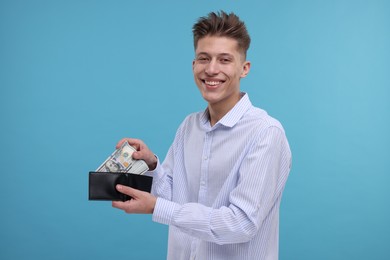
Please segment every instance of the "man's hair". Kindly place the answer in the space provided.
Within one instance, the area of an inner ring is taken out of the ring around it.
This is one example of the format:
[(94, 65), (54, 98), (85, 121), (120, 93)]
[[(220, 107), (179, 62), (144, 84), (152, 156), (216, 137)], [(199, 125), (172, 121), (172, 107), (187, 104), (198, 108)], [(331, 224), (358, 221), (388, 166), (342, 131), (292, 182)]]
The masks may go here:
[(240, 20), (238, 16), (233, 13), (228, 14), (223, 11), (217, 12), (219, 13), (212, 12), (207, 15), (209, 16), (200, 17), (197, 22), (193, 26), (192, 30), (194, 39), (194, 46), (196, 50), (198, 41), (203, 38), (207, 36), (211, 36), (226, 37), (231, 38), (237, 41), (239, 50), (243, 52), (246, 58), (247, 49), (248, 51), (251, 39), (245, 25), (243, 21)]

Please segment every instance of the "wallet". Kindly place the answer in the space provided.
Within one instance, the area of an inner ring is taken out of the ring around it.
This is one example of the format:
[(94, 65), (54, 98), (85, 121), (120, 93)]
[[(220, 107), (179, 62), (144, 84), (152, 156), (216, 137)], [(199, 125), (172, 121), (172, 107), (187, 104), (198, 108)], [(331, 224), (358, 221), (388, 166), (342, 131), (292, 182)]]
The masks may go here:
[(131, 197), (122, 193), (118, 192), (116, 189), (116, 185), (119, 184), (127, 186), (143, 191), (150, 192), (153, 178), (149, 176), (133, 174), (131, 173), (107, 172), (89, 172), (89, 200), (95, 200), (118, 201), (126, 201), (131, 199)]

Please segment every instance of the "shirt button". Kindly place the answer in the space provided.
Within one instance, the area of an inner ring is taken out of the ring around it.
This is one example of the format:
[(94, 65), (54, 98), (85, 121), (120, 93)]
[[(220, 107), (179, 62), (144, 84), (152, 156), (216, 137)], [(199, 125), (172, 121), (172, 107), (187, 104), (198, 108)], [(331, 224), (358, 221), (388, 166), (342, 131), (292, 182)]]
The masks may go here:
[(205, 155), (204, 160), (207, 160), (209, 158), (206, 156)]

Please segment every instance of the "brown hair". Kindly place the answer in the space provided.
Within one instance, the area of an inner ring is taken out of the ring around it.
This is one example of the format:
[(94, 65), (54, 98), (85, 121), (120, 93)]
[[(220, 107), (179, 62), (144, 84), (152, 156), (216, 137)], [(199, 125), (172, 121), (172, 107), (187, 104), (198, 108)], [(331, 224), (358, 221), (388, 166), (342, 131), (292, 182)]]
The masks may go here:
[(212, 12), (207, 15), (209, 16), (201, 17), (198, 19), (197, 23), (194, 24), (192, 28), (194, 40), (194, 46), (196, 50), (197, 44), (200, 39), (207, 36), (215, 36), (226, 37), (231, 38), (237, 41), (239, 50), (243, 52), (246, 58), (246, 53), (249, 48), (251, 39), (245, 25), (243, 21), (240, 20), (238, 16), (233, 13), (228, 14), (223, 11), (217, 12), (219, 13)]

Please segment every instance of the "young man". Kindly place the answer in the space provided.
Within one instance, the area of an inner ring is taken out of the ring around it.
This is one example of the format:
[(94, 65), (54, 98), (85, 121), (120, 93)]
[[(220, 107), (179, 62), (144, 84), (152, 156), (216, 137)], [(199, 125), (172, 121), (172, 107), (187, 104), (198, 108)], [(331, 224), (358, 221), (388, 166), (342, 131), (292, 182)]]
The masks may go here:
[(118, 147), (126, 140), (138, 150), (132, 155), (136, 159), (144, 159), (150, 168), (153, 179), (152, 194), (136, 190), (129, 187), (118, 185), (117, 190), (134, 198), (126, 202), (113, 202), (113, 207), (121, 209), (128, 213), (153, 213), (153, 221), (169, 225), (168, 259), (221, 259), (225, 260), (262, 259), (278, 259), (279, 208), (283, 190), (290, 170), (291, 154), (284, 131), (280, 123), (262, 110), (251, 105), (248, 94), (240, 92), (240, 79), (246, 76), (250, 69), (250, 62), (246, 61), (246, 52), (250, 44), (250, 38), (244, 24), (236, 15), (219, 12), (200, 18), (193, 28), (195, 51), (195, 58), (192, 64), (195, 82), (208, 105), (205, 111), (191, 114), (185, 119), (178, 129), (174, 140), (162, 164), (141, 140), (126, 138), (117, 143)]

